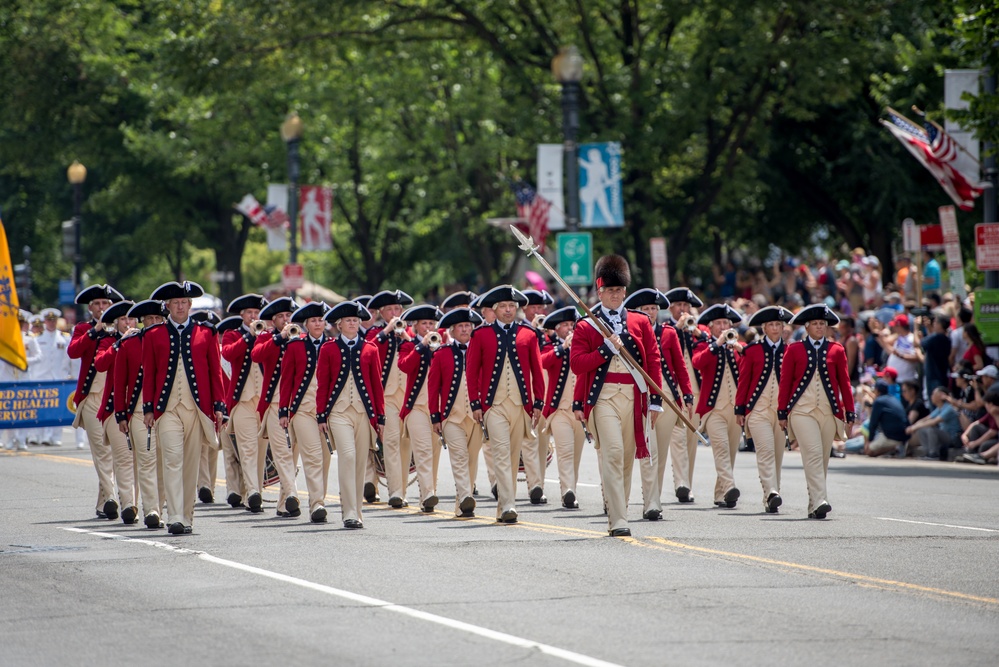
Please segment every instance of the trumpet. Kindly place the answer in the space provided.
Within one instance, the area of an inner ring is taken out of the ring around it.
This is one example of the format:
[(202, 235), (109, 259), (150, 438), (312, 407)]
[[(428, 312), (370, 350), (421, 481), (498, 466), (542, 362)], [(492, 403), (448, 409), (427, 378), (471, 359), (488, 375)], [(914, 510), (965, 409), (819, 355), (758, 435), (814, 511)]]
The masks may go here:
[(293, 323), (288, 326), (288, 338), (297, 338), (301, 335), (302, 331), (301, 327), (298, 325)]
[(256, 336), (264, 332), (267, 328), (265, 321), (261, 320), (256, 320), (251, 322), (250, 327), (251, 332)]
[(406, 328), (406, 322), (400, 319), (398, 321), (397, 319), (393, 328), (393, 332), (397, 334), (403, 332)]
[(435, 351), (440, 348), (443, 343), (443, 339), (441, 335), (438, 331), (431, 331), (423, 338), (423, 342), (431, 351)]
[(729, 346), (733, 346), (738, 343), (739, 335), (737, 331), (733, 329), (730, 329), (725, 331), (722, 335), (722, 340), (723, 344)]
[(683, 321), (682, 328), (692, 333), (696, 333), (698, 330), (697, 323), (697, 319), (693, 316), (687, 316)]
[(547, 316), (544, 314), (537, 314), (530, 324), (536, 329), (544, 329), (543, 324)]

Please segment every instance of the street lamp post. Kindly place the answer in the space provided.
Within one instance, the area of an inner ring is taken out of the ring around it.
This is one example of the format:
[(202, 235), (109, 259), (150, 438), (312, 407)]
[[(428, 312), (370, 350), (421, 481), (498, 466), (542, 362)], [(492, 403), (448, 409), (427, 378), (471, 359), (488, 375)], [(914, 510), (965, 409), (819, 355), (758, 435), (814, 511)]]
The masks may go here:
[[(73, 199), (74, 241), (74, 273), (73, 277), (74, 291), (77, 295), (82, 289), (82, 252), (81, 248), (82, 228), (81, 208), (82, 200), (82, 187), (87, 175), (87, 168), (78, 161), (74, 161), (67, 170), (67, 177), (69, 182), (73, 187), (74, 194)], [(82, 308), (77, 305), (77, 315), (78, 321), (82, 314)]]
[(571, 45), (562, 48), (552, 61), (551, 66), (553, 74), (562, 87), (562, 99), (565, 171), (568, 184), (568, 197), (566, 209), (566, 226), (571, 233), (577, 231), (579, 226), (579, 192), (577, 138), (579, 127), (579, 110), (580, 82), (583, 72), (583, 59), (576, 47)]
[[(288, 210), (290, 226), (289, 264), (297, 264), (298, 179), (300, 170), (299, 149), (303, 128), (302, 121), (296, 112), (291, 112), (282, 124), (280, 130), (281, 137), (287, 145), (288, 153)], [(291, 290), (291, 297), (295, 298), (295, 290)]]

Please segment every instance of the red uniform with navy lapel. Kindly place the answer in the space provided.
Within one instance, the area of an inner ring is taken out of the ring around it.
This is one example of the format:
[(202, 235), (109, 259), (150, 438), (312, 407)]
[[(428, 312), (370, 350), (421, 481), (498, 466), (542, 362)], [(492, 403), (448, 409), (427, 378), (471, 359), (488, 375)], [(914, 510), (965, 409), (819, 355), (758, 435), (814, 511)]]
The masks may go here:
[(108, 334), (102, 332), (95, 336), (91, 336), (90, 331), (95, 327), (96, 321), (78, 323), (74, 328), (71, 341), (67, 349), (68, 356), (72, 359), (81, 359), (81, 368), (74, 396), (74, 402), (78, 406), (88, 394), (97, 371), (94, 366), (94, 362), (98, 349), (99, 340)]
[[(502, 360), (498, 353), (498, 322), (491, 325), (484, 325), (474, 330), (467, 354), (467, 381), (470, 401), (473, 410), (480, 409), (485, 413), (489, 410), (498, 378), (499, 364)], [(520, 371), (516, 376), (526, 412), (530, 415), (533, 409), (541, 410), (543, 406), (544, 386), (537, 333), (534, 329), (515, 322), (516, 330), (514, 342)]]
[[(788, 346), (783, 358), (780, 387), (778, 413), (781, 418), (785, 419), (800, 395), (799, 390), (803, 381), (808, 382), (819, 367), (819, 361), (805, 343), (799, 341)], [(828, 376), (822, 379), (825, 393), (837, 418), (844, 420), (847, 413), (853, 413), (855, 408), (848, 370), (845, 350), (841, 344), (829, 341), (824, 346), (827, 350), (824, 364), (829, 368)]]
[(114, 413), (113, 393), (114, 389), (115, 362), (117, 351), (115, 344), (120, 337), (115, 333), (104, 337), (99, 341), (97, 353), (94, 362), (95, 370), (106, 373), (106, 379), (100, 405), (97, 416), (102, 422)]
[[(173, 325), (169, 323), (155, 325), (146, 329), (143, 338), (143, 367), (146, 374), (143, 384), (144, 413), (152, 412), (157, 419), (162, 415), (173, 383), (178, 373), (184, 372), (189, 368), (188, 378), (199, 409), (214, 421), (216, 411), (225, 413), (225, 406), (219, 348), (215, 331), (211, 326), (191, 321), (189, 352), (185, 352)], [(172, 353), (171, 341), (177, 346), (177, 351)], [(186, 363), (181, 360), (181, 353), (187, 356)]]
[(263, 379), (262, 383), (263, 389), (257, 408), (258, 414), (263, 418), (273, 398), (275, 391), (279, 386), (282, 356), (287, 342), (278, 332), (272, 330), (260, 333), (257, 337), (251, 353), (252, 361), (261, 365)]

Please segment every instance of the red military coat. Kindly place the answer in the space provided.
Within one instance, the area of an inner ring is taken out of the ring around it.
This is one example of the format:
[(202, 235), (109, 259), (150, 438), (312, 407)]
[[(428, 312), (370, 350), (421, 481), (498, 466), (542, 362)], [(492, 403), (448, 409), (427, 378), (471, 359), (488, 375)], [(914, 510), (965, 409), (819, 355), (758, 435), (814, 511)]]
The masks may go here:
[[(501, 354), (499, 344), (501, 330), (498, 321), (491, 325), (480, 326), (473, 331), (467, 354), (467, 387), (472, 410), (488, 411), (494, 398), (506, 353)], [(536, 330), (514, 321), (514, 354), (511, 361), (525, 411), (530, 415), (534, 409), (542, 410), (543, 406), (544, 384), (540, 359), (540, 352)]]
[[(365, 340), (375, 345), (379, 355), (380, 375), (383, 388), (387, 381), (393, 364), (397, 363), (397, 359), (401, 345), (404, 341), (398, 336), (391, 332), (386, 332), (384, 324), (371, 327), (364, 334)], [(410, 336), (414, 335), (412, 329), (407, 327), (406, 331)]]
[(115, 361), (117, 354), (117, 348), (115, 344), (119, 339), (118, 333), (112, 333), (101, 338), (98, 344), (97, 354), (95, 355), (94, 364), (96, 371), (106, 373), (106, 378), (101, 403), (98, 409), (97, 416), (101, 422), (114, 413), (113, 393), (114, 387)]
[[(311, 382), (316, 375), (319, 353), (315, 345), (306, 337), (291, 340), (286, 346), (282, 362), (280, 384), (279, 417), (293, 417), (299, 409)], [(320, 346), (330, 339), (323, 333)], [(318, 393), (316, 411), (319, 411)]]
[(818, 350), (806, 340), (789, 344), (783, 358), (778, 403), (778, 419), (785, 420), (817, 371), (820, 375), (823, 387), (833, 412), (840, 420), (854, 421), (856, 417), (845, 349), (840, 343), (825, 341)]
[(196, 403), (202, 412), (214, 420), (214, 412), (226, 412), (220, 362), (220, 353), (215, 330), (209, 325), (190, 320), (182, 333), (169, 321), (144, 329), (143, 340), (143, 414), (152, 413), (158, 419), (164, 412), (173, 384), (179, 373), (185, 373)]
[(279, 385), (282, 363), (282, 359), (288, 339), (282, 338), (276, 330), (261, 332), (257, 337), (251, 352), (252, 362), (261, 364), (263, 390), (257, 408), (259, 414), (262, 419)]
[(108, 334), (94, 330), (96, 321), (78, 323), (74, 328), (71, 341), (67, 349), (68, 356), (72, 359), (81, 359), (81, 368), (74, 396), (74, 403), (78, 406), (88, 394), (98, 371), (94, 366), (99, 340)]
[(701, 392), (699, 396), (696, 411), (698, 415), (702, 416), (714, 409), (718, 394), (723, 378), (724, 368), (723, 364), (727, 365), (737, 385), (739, 381), (739, 359), (740, 353), (725, 345), (719, 345), (715, 339), (709, 339), (696, 347), (692, 361), (695, 369), (701, 374)]
[(359, 392), (371, 425), (385, 425), (385, 410), (384, 389), (380, 379), (381, 366), (376, 345), (367, 341), (360, 341), (360, 353), (354, 353), (352, 368), (343, 362), (351, 350), (341, 335), (321, 346), (319, 354), (317, 372), (318, 377), (317, 396), (317, 421), (322, 424), (326, 423), (331, 410), (349, 380), (354, 382)]
[(221, 343), (221, 356), (231, 365), (231, 375), (226, 388), (226, 407), (231, 411), (240, 399), (251, 370), (253, 361), (251, 355), (255, 341), (254, 335), (242, 327), (224, 332)]
[(441, 423), (447, 420), (457, 398), (462, 376), (465, 372), (466, 366), (466, 354), (455, 344), (443, 346), (433, 353), (427, 379), (428, 389), (428, 405), (432, 423)]
[(666, 324), (656, 326), (662, 330), (659, 336), (662, 372), (664, 384), (664, 389), (668, 387), (677, 403), (690, 401), (692, 403), (693, 392), (686, 363), (684, 359), (679, 336), (674, 326)]
[(547, 374), (546, 392), (543, 412), (543, 416), (547, 418), (553, 414), (562, 398), (570, 371), (569, 350), (563, 346), (561, 340), (556, 339), (554, 343), (546, 346), (541, 355), (542, 366)]
[(765, 388), (772, 374), (774, 374), (778, 383), (780, 382), (782, 367), (782, 360), (787, 347), (783, 340), (779, 341), (775, 351), (765, 337), (744, 347), (739, 366), (739, 375), (735, 411), (735, 415), (745, 415), (752, 411), (761, 393)]
[(433, 354), (428, 346), (421, 343), (417, 344), (412, 341), (403, 341), (399, 347), (398, 362), (398, 367), (406, 376), (405, 402), (400, 412), (400, 419), (404, 419), (412, 410), (427, 380)]
[(142, 332), (121, 339), (118, 343), (118, 352), (115, 360), (114, 371), (114, 390), (113, 399), (116, 422), (129, 422), (141, 398), (143, 373), (142, 364)]

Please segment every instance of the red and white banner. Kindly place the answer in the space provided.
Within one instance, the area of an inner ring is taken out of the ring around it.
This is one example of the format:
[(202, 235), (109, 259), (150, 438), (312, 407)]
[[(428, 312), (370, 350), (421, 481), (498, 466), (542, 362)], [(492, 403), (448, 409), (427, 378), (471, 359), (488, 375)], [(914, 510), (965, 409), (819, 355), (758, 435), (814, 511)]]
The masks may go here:
[(957, 226), (955, 206), (947, 205), (938, 208), (938, 213), (941, 225), (943, 236), (944, 248), (946, 255), (948, 270), (963, 269), (963, 261), (961, 256), (959, 236)]
[(670, 290), (668, 267), (668, 258), (665, 239), (664, 237), (656, 237), (650, 239), (650, 248), (653, 279), (653, 284), (654, 288), (664, 293)]
[(999, 270), (999, 223), (981, 223), (975, 225), (976, 251), (976, 265), (979, 271), (992, 270)]
[(299, 188), (300, 249), (304, 251), (327, 251), (332, 249), (331, 236), (332, 205), (333, 195), (331, 187), (308, 185)]

